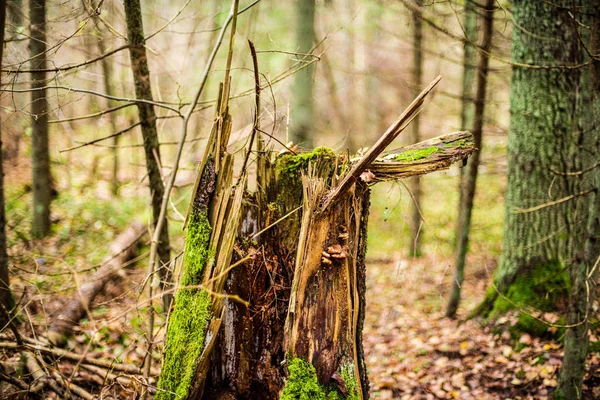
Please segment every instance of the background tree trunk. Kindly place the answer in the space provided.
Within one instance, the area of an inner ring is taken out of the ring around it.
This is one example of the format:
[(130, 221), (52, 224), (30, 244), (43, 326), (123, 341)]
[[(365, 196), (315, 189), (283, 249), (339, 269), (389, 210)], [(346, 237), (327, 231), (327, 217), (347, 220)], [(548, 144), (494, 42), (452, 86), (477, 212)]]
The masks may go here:
[[(290, 132), (290, 139), (296, 144), (309, 149), (313, 147), (314, 107), (313, 95), (314, 89), (314, 83), (315, 65), (313, 64), (295, 73), (292, 90)], [(315, 0), (296, 0), (297, 23), (296, 30), (296, 51), (302, 54), (309, 54), (315, 43)], [(311, 62), (313, 58), (309, 57), (298, 56), (304, 62)]]
[[(4, 188), (3, 152), (1, 134), (0, 129), (0, 307), (4, 307), (4, 312), (0, 312), (0, 329), (4, 328), (8, 322), (4, 317), (13, 309), (13, 301), (10, 289), (8, 263), (6, 227)], [(6, 12), (6, 3), (0, 4), (0, 43), (3, 43), (4, 39)], [(0, 65), (2, 60), (4, 46), (0, 46)], [(2, 123), (0, 122), (0, 128)]]
[[(48, 107), (45, 89), (34, 90), (46, 86), (46, 72), (33, 72), (31, 76), (32, 80), (31, 105), (32, 121), (32, 164), (33, 186), (33, 215), (32, 234), (36, 237), (46, 236), (50, 230), (51, 175), (50, 166), (48, 127)], [(30, 51), (32, 69), (46, 69), (46, 21), (45, 0), (30, 0), (30, 14), (31, 28)]]
[[(139, 0), (126, 0), (124, 4), (130, 52), (131, 65), (134, 79), (136, 99), (152, 100), (152, 93), (148, 63), (145, 46), (143, 23), (140, 2)], [(152, 199), (153, 224), (155, 224), (160, 213), (161, 205), (164, 194), (164, 186), (159, 166), (160, 158), (160, 151), (156, 123), (156, 118), (153, 106), (146, 103), (137, 103), (139, 117), (143, 139), (147, 170)], [(168, 286), (172, 280), (168, 267), (170, 260), (170, 247), (168, 229), (168, 220), (165, 220), (160, 236), (160, 241), (158, 245), (158, 253), (160, 261), (159, 275), (161, 280), (161, 287)], [(166, 313), (172, 300), (172, 294), (164, 294), (163, 299), (163, 306)]]
[(489, 67), (489, 56), (485, 53), (491, 50), (494, 16), (494, 0), (486, 0), (484, 7), (483, 37), (481, 47), (483, 49), (477, 66), (474, 122), (472, 132), (475, 146), (477, 149), (468, 160), (466, 171), (463, 177), (460, 192), (456, 241), (454, 278), (452, 282), (452, 290), (446, 313), (446, 317), (455, 317), (461, 296), (461, 288), (464, 278), (464, 271), (469, 242), (469, 235), (480, 157), (483, 146), (482, 138), (483, 132), (486, 91)]
[[(412, 195), (412, 200), (410, 203), (410, 232), (409, 255), (416, 257), (421, 257), (421, 227), (422, 223), (421, 208), (422, 187), (420, 177), (416, 177), (410, 180), (410, 188)], [(412, 15), (413, 19), (413, 76), (411, 84), (415, 97), (420, 91), (422, 78), (423, 58), (422, 44), (423, 40), (422, 31), (423, 25), (421, 16), (421, 12), (413, 11)], [(411, 131), (411, 143), (417, 143), (421, 140), (420, 131), (420, 117), (418, 114), (412, 122)], [(416, 0), (416, 5), (420, 8), (422, 5), (422, 0)]]
[[(582, 242), (575, 232), (577, 225), (586, 220), (587, 208), (581, 196), (551, 206), (529, 209), (582, 192), (581, 182), (556, 172), (576, 171), (582, 168), (579, 147), (583, 130), (580, 123), (589, 113), (585, 103), (577, 100), (589, 90), (589, 84), (582, 84), (582, 75), (588, 72), (582, 69), (541, 69), (513, 66), (511, 86), (511, 125), (508, 140), (508, 182), (506, 196), (506, 214), (502, 255), (494, 276), (494, 285), (490, 287), (484, 300), (472, 315), (479, 314), (488, 317), (496, 311), (502, 312), (511, 307), (510, 303), (498, 296), (498, 292), (511, 297), (510, 288), (515, 286), (516, 306), (532, 305), (540, 309), (555, 309), (566, 295), (566, 275), (564, 266), (574, 258), (574, 252)], [(513, 30), (512, 59), (515, 63), (538, 65), (577, 64), (582, 62), (582, 50), (577, 31), (577, 22), (570, 14), (573, 3), (567, 0), (551, 3), (517, 0), (513, 6), (515, 25), (522, 28)], [(531, 293), (534, 299), (525, 300), (526, 293)], [(543, 24), (539, 21), (556, 21), (551, 24)]]
[[(590, 319), (597, 292), (598, 270), (598, 262), (600, 255), (600, 168), (597, 167), (589, 173), (590, 177), (588, 181), (595, 190), (590, 195), (587, 228), (587, 236), (582, 253), (571, 265), (571, 279), (572, 285), (569, 300), (569, 306), (567, 316), (567, 329), (565, 334), (563, 363), (561, 368), (558, 385), (554, 393), (554, 399), (581, 399), (588, 351)], [(591, 147), (594, 160), (600, 160), (600, 129), (596, 126), (600, 118), (600, 62), (596, 60), (591, 63), (591, 82), (593, 103), (594, 129), (589, 133), (595, 146)], [(588, 12), (593, 16), (591, 23), (592, 27), (589, 47), (591, 54), (600, 54), (600, 10), (589, 0), (586, 5), (588, 9), (582, 9), (581, 12)]]
[[(118, 150), (119, 136), (113, 136), (111, 146), (112, 159), (111, 190), (114, 196), (118, 196), (119, 182), (118, 177), (119, 165)], [(104, 93), (110, 96), (115, 96), (112, 83), (112, 62), (110, 57), (106, 57), (101, 60), (101, 65), (103, 76)], [(93, 20), (96, 31), (97, 46), (100, 55), (104, 54), (106, 50), (104, 43), (106, 34), (97, 15), (91, 10), (87, 10)], [(108, 114), (112, 133), (117, 132), (116, 114), (112, 112)], [(117, 105), (115, 101), (107, 99), (107, 108), (109, 109)], [(97, 1), (94, 1), (91, 4), (95, 9)]]

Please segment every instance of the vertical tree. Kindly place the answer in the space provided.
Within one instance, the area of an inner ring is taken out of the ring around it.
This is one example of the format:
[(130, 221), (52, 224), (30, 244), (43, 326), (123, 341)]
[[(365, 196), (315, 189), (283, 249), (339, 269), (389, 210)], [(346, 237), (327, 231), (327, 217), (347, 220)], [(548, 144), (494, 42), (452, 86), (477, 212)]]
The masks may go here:
[[(410, 210), (410, 237), (409, 252), (412, 256), (419, 257), (421, 254), (421, 213), (420, 208), (422, 193), (421, 177), (415, 177), (410, 182), (410, 188), (412, 195), (412, 200)], [(422, 0), (415, 0), (418, 10), (413, 11), (412, 15), (413, 19), (413, 76), (411, 84), (414, 87), (413, 92), (417, 95), (421, 87), (423, 63), (422, 38), (422, 17), (420, 9), (422, 5)], [(411, 133), (411, 143), (418, 143), (420, 140), (420, 118), (418, 114), (412, 122)]]
[[(471, 220), (480, 156), (483, 144), (482, 140), (486, 94), (489, 66), (489, 59), (488, 55), (491, 48), (493, 27), (494, 0), (486, 0), (484, 7), (482, 49), (477, 67), (474, 118), (472, 132), (474, 139), (475, 146), (478, 150), (474, 152), (468, 161), (466, 171), (461, 180), (457, 230), (456, 235), (455, 268), (451, 295), (446, 312), (446, 317), (454, 317), (460, 301), (461, 289), (464, 278), (464, 272), (466, 257), (468, 249)], [(468, 112), (465, 108), (463, 98), (463, 123), (468, 123)], [(464, 57), (467, 58), (467, 52)]]
[[(313, 147), (314, 105), (313, 99), (315, 66), (313, 64), (296, 73), (292, 89), (290, 132), (290, 139), (296, 143), (308, 148)], [(302, 54), (309, 54), (315, 43), (315, 0), (296, 0), (296, 13), (297, 17), (296, 24), (296, 51)], [(311, 62), (312, 58), (304, 57), (303, 62)]]
[[(590, 184), (594, 191), (590, 195), (587, 228), (587, 236), (583, 250), (577, 257), (571, 268), (570, 278), (572, 283), (567, 316), (567, 323), (568, 327), (565, 335), (563, 364), (560, 373), (558, 385), (554, 393), (554, 399), (582, 399), (582, 389), (586, 368), (586, 359), (588, 354), (589, 334), (589, 321), (597, 291), (598, 268), (597, 263), (600, 256), (600, 168), (596, 167), (588, 172)], [(592, 137), (590, 149), (593, 159), (600, 160), (600, 128), (596, 125), (600, 118), (600, 63), (597, 59), (592, 61), (591, 68), (591, 80), (594, 126), (588, 134)], [(591, 23), (592, 28), (589, 49), (591, 54), (600, 55), (600, 11), (588, 2), (588, 7), (580, 9), (582, 13), (588, 13), (593, 16)]]
[[(133, 73), (136, 99), (152, 100), (152, 91), (147, 57), (146, 52), (140, 0), (128, 0), (123, 2), (125, 11), (128, 39), (130, 46), (130, 53), (131, 67)], [(137, 105), (143, 140), (149, 184), (152, 198), (152, 208), (154, 225), (160, 214), (161, 205), (164, 194), (164, 186), (159, 167), (160, 153), (156, 122), (156, 115), (152, 105), (144, 102), (138, 102)], [(168, 223), (166, 219), (161, 230), (158, 253), (161, 265), (159, 271), (162, 286), (171, 279), (167, 266), (170, 261), (170, 249), (168, 229)], [(162, 300), (166, 310), (171, 301), (171, 295), (165, 295)]]
[(51, 176), (50, 167), (48, 127), (48, 114), (46, 92), (43, 88), (46, 84), (46, 21), (45, 0), (30, 0), (30, 19), (31, 23), (30, 46), (31, 67), (33, 71), (31, 75), (32, 81), (31, 103), (32, 125), (32, 164), (33, 186), (33, 217), (32, 234), (36, 237), (42, 237), (49, 233), (50, 229)]
[[(461, 116), (460, 124), (461, 130), (473, 130), (474, 111), (473, 92), (475, 76), (475, 72), (476, 54), (474, 45), (477, 39), (477, 15), (475, 11), (475, 0), (466, 0), (464, 8), (464, 29), (465, 39), (463, 49), (464, 54), (463, 58), (462, 93)], [(461, 178), (463, 170), (461, 168)]]
[[(3, 154), (1, 136), (0, 131), (0, 306), (7, 310), (4, 312), (0, 312), (0, 316), (6, 315), (6, 311), (12, 310), (12, 297), (9, 283), (8, 260), (7, 249), (6, 226), (4, 191)], [(3, 43), (4, 39), (6, 10), (6, 3), (3, 2), (0, 6), (0, 43)], [(4, 318), (0, 317), (0, 329), (4, 328), (7, 322)], [(0, 65), (2, 60), (4, 46), (0, 46)]]
[[(111, 190), (114, 196), (118, 195), (119, 182), (118, 179), (119, 161), (118, 156), (118, 148), (119, 136), (113, 136), (111, 145), (112, 159)], [(104, 43), (106, 33), (102, 28), (98, 16), (95, 11), (97, 1), (90, 2), (92, 9), (88, 9), (88, 13), (93, 20), (96, 32), (97, 43), (99, 54), (104, 54), (106, 50)], [(103, 76), (103, 80), (104, 92), (110, 96), (115, 96), (112, 83), (112, 63), (110, 57), (104, 57), (101, 61), (101, 65)], [(108, 113), (111, 131), (116, 133), (117, 129), (116, 116), (114, 112)], [(107, 99), (107, 105), (109, 109), (116, 105), (113, 100)]]
[[(574, 259), (576, 249), (580, 248), (581, 238), (576, 229), (586, 218), (587, 211), (583, 204), (581, 180), (559, 172), (581, 170), (583, 161), (580, 146), (584, 130), (582, 124), (590, 114), (589, 101), (580, 101), (589, 97), (589, 82), (585, 82), (586, 69), (572, 67), (582, 64), (583, 51), (577, 29), (578, 23), (572, 15), (578, 15), (571, 1), (537, 2), (518, 0), (513, 5), (515, 28), (513, 32), (512, 55), (513, 66), (510, 97), (511, 123), (508, 139), (508, 180), (506, 196), (506, 214), (502, 255), (494, 276), (494, 283), (489, 289), (483, 302), (473, 313), (488, 316), (505, 310), (514, 304), (536, 306), (541, 309), (556, 307), (558, 297), (565, 295), (566, 280), (565, 265)], [(505, 296), (513, 299), (512, 303), (505, 300)]]

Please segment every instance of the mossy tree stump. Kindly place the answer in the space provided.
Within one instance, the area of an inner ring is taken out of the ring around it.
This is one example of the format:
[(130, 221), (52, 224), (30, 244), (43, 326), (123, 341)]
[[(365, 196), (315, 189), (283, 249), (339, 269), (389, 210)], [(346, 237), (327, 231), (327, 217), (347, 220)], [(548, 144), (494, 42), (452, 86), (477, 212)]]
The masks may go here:
[(465, 159), (474, 149), (470, 132), (457, 132), (404, 148), (382, 157), (382, 152), (419, 112), (425, 97), (439, 79), (431, 83), (366, 154), (352, 158), (323, 147), (301, 154), (264, 152), (257, 173), (258, 190), (251, 194), (246, 189), (246, 170), (235, 181), (231, 176), (232, 157), (225, 150), (230, 128), (230, 120), (225, 108), (221, 107), (199, 174), (190, 213), (185, 262), (172, 316), (167, 331), (165, 361), (159, 384), (158, 398), (285, 399), (359, 399), (368, 397), (368, 384), (362, 346), (362, 331), (365, 309), (365, 261), (370, 186), (378, 182), (420, 175), (448, 167), (454, 162)]

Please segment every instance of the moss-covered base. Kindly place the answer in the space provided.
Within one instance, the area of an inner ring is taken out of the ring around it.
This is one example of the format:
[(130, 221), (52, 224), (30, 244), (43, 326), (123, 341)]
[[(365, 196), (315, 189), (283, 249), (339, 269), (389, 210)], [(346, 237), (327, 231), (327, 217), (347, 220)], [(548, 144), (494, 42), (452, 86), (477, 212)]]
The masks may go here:
[(165, 353), (165, 358), (158, 385), (159, 390), (156, 395), (155, 399), (181, 399), (186, 398), (191, 384), (198, 360), (204, 348), (206, 329), (211, 316), (211, 303), (209, 294), (203, 290), (185, 287), (201, 284), (203, 271), (210, 259), (209, 244), (211, 230), (205, 212), (194, 212), (190, 216), (189, 226), (186, 239), (185, 260), (184, 269), (180, 283), (182, 287), (175, 296), (175, 306), (168, 325)]
[[(561, 263), (552, 263), (548, 264), (537, 264), (523, 271), (510, 286), (505, 295), (499, 295), (494, 287), (490, 288), (483, 302), (490, 310), (483, 313), (488, 322), (514, 309), (519, 311), (517, 322), (511, 328), (512, 337), (518, 337), (522, 331), (536, 336), (542, 336), (548, 333), (550, 326), (531, 314), (537, 311), (544, 312), (559, 312), (566, 309), (570, 287), (570, 280), (567, 272)], [(561, 336), (562, 330), (553, 330), (552, 335), (556, 337)]]
[[(292, 358), (288, 360), (288, 371), (289, 375), (280, 398), (282, 400), (340, 400), (345, 399), (356, 400), (360, 400), (357, 381), (354, 372), (354, 365), (350, 363), (340, 366), (338, 375), (341, 377), (343, 384), (337, 385), (332, 384), (323, 386), (319, 384), (315, 368), (304, 360), (300, 358)], [(346, 394), (342, 393), (343, 390)]]

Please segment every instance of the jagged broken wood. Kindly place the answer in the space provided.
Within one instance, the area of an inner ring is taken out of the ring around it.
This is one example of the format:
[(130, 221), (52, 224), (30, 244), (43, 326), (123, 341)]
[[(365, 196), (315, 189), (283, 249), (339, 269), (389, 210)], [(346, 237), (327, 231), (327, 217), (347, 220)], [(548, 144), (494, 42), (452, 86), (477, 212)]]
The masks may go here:
[[(469, 132), (457, 132), (426, 141), (382, 156), (384, 150), (420, 110), (425, 97), (439, 81), (439, 77), (426, 88), (365, 156), (352, 158), (323, 147), (301, 154), (264, 152), (257, 171), (258, 188), (253, 194), (246, 190), (247, 175), (244, 169), (239, 180), (233, 180), (233, 156), (225, 151), (232, 123), (227, 110), (228, 82), (223, 86), (214, 127), (200, 168), (189, 213), (185, 257), (174, 308), (167, 330), (165, 359), (156, 397), (160, 399), (231, 398), (293, 399), (298, 398), (368, 398), (368, 384), (362, 346), (362, 331), (365, 308), (365, 259), (370, 186), (381, 181), (405, 178), (447, 168), (454, 162), (465, 159), (474, 149)], [(241, 260), (245, 260), (234, 268), (229, 267)]]

